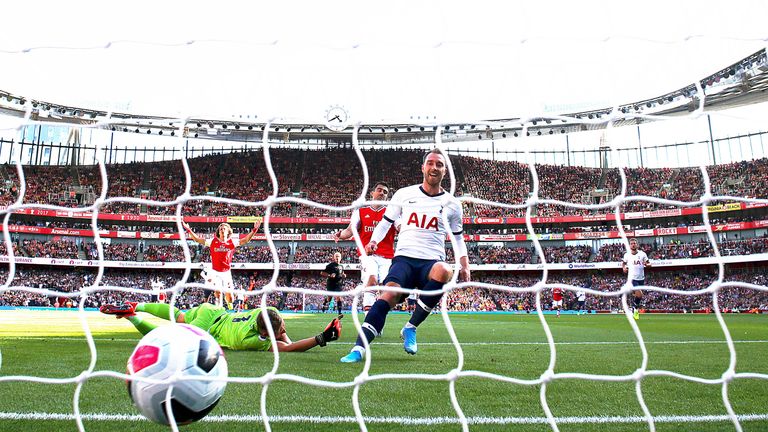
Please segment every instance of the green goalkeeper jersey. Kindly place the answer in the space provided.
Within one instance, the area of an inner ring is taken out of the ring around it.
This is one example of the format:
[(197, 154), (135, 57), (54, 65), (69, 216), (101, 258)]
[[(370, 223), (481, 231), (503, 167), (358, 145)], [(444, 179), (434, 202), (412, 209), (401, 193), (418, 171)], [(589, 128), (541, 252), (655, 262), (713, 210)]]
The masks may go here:
[[(222, 347), (234, 350), (245, 350), (266, 351), (270, 349), (272, 341), (267, 337), (266, 339), (261, 337), (258, 331), (257, 324), (257, 318), (261, 312), (261, 309), (255, 309), (250, 311), (231, 314), (225, 313), (207, 330), (217, 341)], [(269, 309), (277, 310), (271, 306)]]

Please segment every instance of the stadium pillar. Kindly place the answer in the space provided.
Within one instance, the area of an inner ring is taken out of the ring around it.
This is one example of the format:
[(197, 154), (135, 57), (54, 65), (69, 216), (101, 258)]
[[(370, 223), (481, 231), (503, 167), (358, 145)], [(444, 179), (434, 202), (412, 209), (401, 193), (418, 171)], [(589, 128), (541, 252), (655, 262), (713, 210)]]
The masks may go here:
[(638, 144), (639, 150), (639, 155), (640, 167), (643, 168), (644, 166), (643, 156), (643, 152), (641, 138), (641, 134), (639, 124), (635, 127), (637, 127)]
[(111, 164), (112, 162), (113, 145), (114, 141), (114, 136), (115, 132), (112, 132), (110, 138), (109, 155), (107, 160), (105, 163)]
[(708, 125), (709, 131), (710, 142), (712, 154), (712, 164), (715, 165), (717, 164), (715, 152), (713, 136), (712, 129), (711, 118), (709, 114), (707, 114)]
[(565, 137), (566, 139), (566, 150), (567, 160), (567, 164), (570, 168), (571, 165), (570, 156), (570, 154), (569, 137), (566, 133)]

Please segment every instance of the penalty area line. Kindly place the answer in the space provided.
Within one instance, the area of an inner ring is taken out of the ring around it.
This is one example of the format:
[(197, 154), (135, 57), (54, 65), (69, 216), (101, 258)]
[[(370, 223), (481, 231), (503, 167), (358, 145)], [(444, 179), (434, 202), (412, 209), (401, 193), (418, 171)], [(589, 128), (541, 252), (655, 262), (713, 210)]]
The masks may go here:
[[(431, 425), (454, 424), (461, 424), (460, 419), (453, 417), (365, 417), (365, 422), (371, 424)], [(631, 424), (648, 422), (644, 416), (574, 416), (554, 418), (557, 424)], [(274, 423), (357, 424), (357, 419), (352, 416), (286, 416), (276, 415), (268, 417), (269, 421)], [(548, 419), (544, 417), (484, 417), (467, 417), (467, 424), (480, 425), (494, 424), (498, 425), (517, 424), (548, 424)], [(704, 423), (727, 422), (732, 421), (728, 415), (704, 415), (666, 416), (662, 415), (652, 417), (656, 423)], [(76, 419), (75, 414), (65, 413), (42, 413), (38, 412), (20, 413), (0, 412), (0, 420), (50, 420), (71, 421)], [(82, 420), (89, 421), (149, 421), (141, 415), (94, 413), (81, 415)], [(263, 422), (263, 417), (252, 415), (212, 415), (202, 418), (202, 422), (220, 423), (229, 422), (243, 423), (250, 422)], [(736, 416), (739, 421), (763, 421), (768, 420), (768, 414), (744, 414)]]

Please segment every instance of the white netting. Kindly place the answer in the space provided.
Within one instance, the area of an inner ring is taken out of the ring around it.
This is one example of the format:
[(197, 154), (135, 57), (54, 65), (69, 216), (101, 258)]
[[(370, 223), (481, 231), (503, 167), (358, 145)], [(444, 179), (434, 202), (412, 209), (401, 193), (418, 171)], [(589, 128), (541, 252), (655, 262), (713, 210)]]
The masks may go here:
[[(718, 261), (718, 278), (705, 289), (689, 291), (650, 286), (644, 290), (684, 296), (711, 294), (716, 316), (724, 335), (730, 355), (729, 366), (718, 379), (708, 379), (662, 370), (648, 370), (648, 353), (643, 335), (632, 318), (626, 296), (634, 290), (628, 280), (619, 291), (609, 292), (592, 289), (586, 290), (589, 295), (620, 297), (624, 312), (642, 350), (642, 361), (634, 373), (627, 375), (604, 375), (573, 373), (558, 373), (554, 371), (557, 354), (554, 338), (543, 313), (541, 297), (544, 290), (564, 285), (548, 283), (549, 265), (542, 247), (535, 233), (531, 219), (533, 210), (537, 205), (546, 204), (585, 209), (612, 209), (618, 217), (622, 203), (638, 200), (682, 207), (700, 206), (708, 238), (718, 259), (720, 254), (709, 220), (708, 206), (712, 201), (768, 202), (764, 200), (712, 195), (707, 168), (700, 167), (706, 191), (696, 201), (686, 202), (643, 196), (627, 196), (627, 179), (621, 163), (617, 166), (621, 180), (621, 193), (610, 201), (601, 204), (589, 205), (539, 198), (539, 179), (532, 156), (528, 154), (530, 162), (528, 166), (533, 180), (532, 193), (525, 203), (516, 205), (476, 198), (461, 198), (462, 201), (513, 209), (525, 209), (527, 229), (543, 268), (541, 280), (531, 287), (515, 288), (488, 283), (458, 282), (458, 261), (453, 278), (443, 289), (443, 293), (472, 286), (513, 293), (536, 293), (536, 309), (550, 352), (548, 368), (536, 379), (527, 380), (474, 370), (465, 370), (463, 349), (454, 331), (447, 306), (447, 295), (442, 298), (441, 315), (458, 356), (458, 363), (450, 372), (440, 375), (410, 373), (370, 375), (371, 362), (376, 358), (376, 344), (367, 356), (361, 373), (351, 382), (333, 382), (313, 379), (291, 374), (279, 374), (280, 354), (275, 352), (272, 370), (258, 378), (230, 377), (229, 382), (261, 384), (260, 415), (252, 420), (262, 422), (266, 430), (271, 430), (266, 401), (270, 384), (276, 381), (286, 381), (331, 388), (354, 388), (352, 403), (360, 430), (367, 430), (366, 419), (360, 408), (360, 387), (369, 382), (383, 380), (444, 380), (448, 385), (452, 404), (463, 430), (469, 430), (469, 423), (483, 423), (465, 416), (456, 393), (456, 381), (463, 377), (480, 377), (523, 386), (540, 386), (540, 403), (552, 430), (559, 430), (558, 421), (553, 415), (547, 400), (547, 385), (556, 380), (571, 379), (616, 382), (634, 382), (638, 401), (643, 411), (649, 430), (655, 430), (655, 418), (643, 399), (642, 380), (647, 377), (663, 376), (722, 387), (722, 399), (730, 420), (739, 432), (743, 428), (731, 405), (727, 386), (734, 380), (741, 378), (768, 379), (768, 375), (757, 373), (736, 373), (736, 352), (732, 338), (721, 313), (717, 295), (722, 288), (733, 287), (767, 291), (767, 287), (741, 282), (724, 282), (724, 264)], [(177, 232), (185, 238), (181, 223), (183, 205), (192, 200), (206, 201), (264, 209), (264, 229), (274, 265), (270, 282), (258, 290), (244, 294), (261, 297), (261, 307), (267, 307), (267, 296), (278, 291), (352, 297), (352, 311), (357, 310), (360, 293), (373, 288), (361, 288), (341, 293), (294, 288), (278, 289), (279, 255), (271, 236), (270, 218), (273, 207), (281, 203), (292, 203), (337, 212), (349, 211), (371, 203), (366, 198), (370, 183), (367, 163), (358, 140), (359, 122), (352, 131), (352, 145), (362, 170), (363, 182), (358, 198), (347, 205), (339, 206), (328, 205), (297, 197), (278, 196), (278, 181), (270, 157), (270, 149), (275, 145), (269, 141), (270, 120), (266, 125), (260, 147), (273, 189), (271, 196), (261, 201), (248, 201), (191, 194), (192, 176), (186, 158), (182, 159), (185, 178), (184, 192), (171, 202), (125, 197), (107, 198), (109, 180), (103, 158), (97, 157), (102, 187), (93, 205), (76, 210), (92, 211), (91, 224), (98, 253), (99, 264), (97, 273), (91, 285), (79, 291), (65, 294), (55, 291), (30, 287), (10, 286), (17, 270), (8, 227), (10, 218), (15, 210), (30, 208), (58, 210), (73, 210), (69, 208), (47, 205), (29, 204), (24, 201), (26, 184), (20, 158), (16, 165), (20, 186), (18, 199), (4, 210), (4, 241), (10, 258), (8, 277), (0, 292), (19, 291), (50, 296), (66, 296), (79, 299), (80, 319), (91, 354), (89, 366), (77, 375), (69, 378), (55, 379), (32, 376), (0, 376), (0, 382), (25, 381), (56, 384), (77, 383), (73, 404), (74, 417), (80, 430), (85, 429), (80, 408), (80, 394), (83, 384), (88, 380), (97, 377), (128, 378), (125, 374), (114, 371), (96, 371), (98, 352), (86, 320), (83, 300), (92, 293), (107, 291), (153, 294), (149, 291), (102, 285), (104, 253), (97, 223), (101, 207), (111, 203), (124, 202), (163, 207), (175, 206)], [(623, 113), (615, 106), (607, 119), (588, 119), (538, 115), (518, 120), (524, 141), (530, 124), (534, 119), (565, 120), (581, 124), (606, 124), (609, 137), (615, 121), (639, 118), (662, 122), (664, 117), (634, 113)], [(191, 272), (198, 267), (191, 262), (190, 250), (185, 242), (181, 242), (187, 264), (181, 280), (168, 290), (172, 295), (170, 301), (173, 305), (184, 288), (203, 288), (203, 284), (189, 283)], [(686, 116), (693, 120), (705, 115), (706, 94), (697, 80), (695, 84), (697, 107)], [(437, 126), (434, 146), (448, 152), (442, 141), (443, 127), (440, 121), (422, 124), (429, 127)], [(448, 158), (452, 194), (456, 189), (453, 168)], [(608, 139), (614, 161), (621, 161), (614, 143)], [(18, 125), (30, 124), (31, 104), (27, 102), (27, 115)], [(622, 240), (628, 248), (627, 237), (621, 223), (616, 222)], [(363, 332), (357, 314), (352, 314), (357, 333)], [(178, 137), (183, 136), (186, 119), (179, 120)], [(102, 127), (111, 124), (109, 116), (92, 127)], [(574, 292), (582, 288), (567, 284), (566, 289)], [(102, 155), (102, 143), (97, 143), (96, 155)], [(404, 293), (409, 290), (377, 287)], [(267, 326), (274, 345), (275, 337), (271, 327)], [(355, 241), (361, 249), (360, 239), (355, 232)]]

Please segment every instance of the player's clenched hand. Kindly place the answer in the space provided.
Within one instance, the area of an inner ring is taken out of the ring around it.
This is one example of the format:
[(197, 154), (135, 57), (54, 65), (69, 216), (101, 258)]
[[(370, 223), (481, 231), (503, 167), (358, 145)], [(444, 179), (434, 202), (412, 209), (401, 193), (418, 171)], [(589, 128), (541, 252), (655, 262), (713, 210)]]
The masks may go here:
[(325, 346), (328, 342), (338, 340), (340, 336), (342, 327), (340, 319), (343, 318), (343, 315), (339, 315), (338, 317), (333, 319), (327, 326), (323, 332), (315, 337), (316, 342), (320, 346)]
[(466, 282), (470, 281), (470, 271), (469, 267), (461, 267), (460, 272), (459, 270), (458, 281), (461, 282)]
[(365, 250), (367, 254), (373, 254), (377, 249), (377, 242), (372, 240), (365, 246)]

